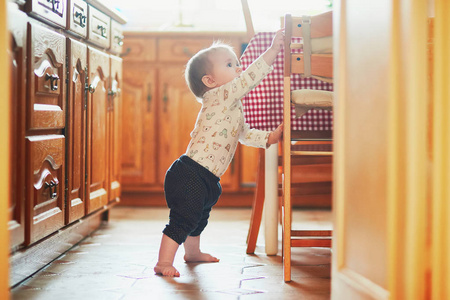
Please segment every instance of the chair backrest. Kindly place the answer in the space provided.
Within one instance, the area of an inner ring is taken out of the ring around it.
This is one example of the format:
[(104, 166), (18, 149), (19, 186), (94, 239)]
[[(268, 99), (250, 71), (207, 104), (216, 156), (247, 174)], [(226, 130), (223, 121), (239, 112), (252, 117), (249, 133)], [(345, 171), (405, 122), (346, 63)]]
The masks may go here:
[[(292, 74), (304, 74), (305, 77), (313, 77), (327, 82), (331, 82), (333, 77), (332, 35), (332, 10), (318, 15), (313, 16), (293, 17), (288, 13), (285, 17), (285, 56), (284, 73), (286, 77)], [(302, 37), (302, 43), (292, 43), (292, 37)]]

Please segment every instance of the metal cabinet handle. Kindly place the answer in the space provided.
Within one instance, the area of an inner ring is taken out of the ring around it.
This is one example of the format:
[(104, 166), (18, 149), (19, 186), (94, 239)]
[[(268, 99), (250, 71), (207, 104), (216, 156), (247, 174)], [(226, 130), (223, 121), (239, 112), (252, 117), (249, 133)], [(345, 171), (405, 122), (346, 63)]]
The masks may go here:
[(57, 198), (58, 195), (57, 190), (59, 182), (57, 181), (52, 180), (49, 182), (45, 182), (45, 188), (48, 188), (50, 191), (50, 195), (51, 199), (53, 199)]
[(107, 28), (105, 26), (99, 25), (98, 24), (97, 29), (100, 30), (100, 35), (105, 38), (107, 37), (106, 34)]
[(85, 26), (86, 28), (86, 23), (87, 17), (81, 12), (76, 12), (75, 15), (75, 19), (79, 18), (79, 23), (80, 27), (84, 28)]
[(123, 36), (119, 36), (117, 34), (114, 38), (116, 41), (117, 39), (117, 45), (119, 46), (123, 46)]
[(195, 54), (191, 52), (188, 47), (183, 47), (183, 52), (186, 56), (190, 58), (191, 57)]
[(48, 3), (52, 3), (52, 11), (54, 12), (58, 12), (59, 8), (60, 0), (47, 0)]
[(168, 86), (166, 82), (164, 85), (163, 97), (162, 100), (164, 105), (163, 107), (163, 111), (166, 112), (167, 112), (167, 108), (169, 97), (168, 99), (168, 95), (167, 90)]
[(56, 74), (51, 74), (46, 73), (45, 78), (45, 79), (50, 81), (50, 88), (52, 91), (56, 91), (58, 90), (58, 86), (59, 76)]
[(147, 99), (147, 112), (151, 112), (151, 104), (152, 96), (151, 83), (148, 83), (147, 90), (148, 88)]
[(87, 89), (89, 92), (89, 93), (93, 94), (95, 91), (97, 86), (101, 80), (100, 77), (96, 76), (93, 80), (91, 84), (87, 87)]

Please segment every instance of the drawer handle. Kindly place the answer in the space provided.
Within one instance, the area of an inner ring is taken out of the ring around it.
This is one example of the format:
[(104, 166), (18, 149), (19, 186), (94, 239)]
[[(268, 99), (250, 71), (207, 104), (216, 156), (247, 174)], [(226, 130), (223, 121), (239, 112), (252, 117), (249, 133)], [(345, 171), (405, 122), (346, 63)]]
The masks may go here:
[(117, 35), (113, 38), (115, 38), (116, 41), (117, 39), (117, 45), (122, 46), (123, 46), (123, 36), (117, 36)]
[(151, 112), (151, 104), (152, 96), (151, 83), (148, 83), (147, 89), (148, 87), (147, 102), (147, 112)]
[(50, 195), (51, 199), (53, 199), (57, 198), (58, 194), (57, 195), (57, 190), (59, 182), (57, 181), (51, 180), (50, 183), (46, 182), (45, 183), (45, 188), (48, 188), (50, 191)]
[(188, 47), (183, 47), (183, 53), (188, 57), (193, 57), (194, 55), (189, 49)]
[(165, 114), (167, 111), (167, 107), (169, 99), (167, 90), (168, 88), (168, 86), (166, 82), (164, 85), (163, 97), (162, 101), (163, 99), (163, 110)]
[(105, 26), (99, 25), (98, 24), (97, 29), (100, 30), (100, 35), (105, 38), (107, 37), (106, 34), (107, 28)]
[(76, 12), (75, 15), (75, 19), (79, 19), (79, 23), (80, 27), (84, 28), (85, 26), (86, 28), (86, 21), (87, 17), (81, 12)]
[(58, 84), (59, 76), (56, 74), (51, 74), (46, 73), (46, 80), (50, 80), (50, 89), (53, 91), (57, 91), (58, 89)]
[[(59, 8), (60, 0), (47, 0), (48, 3), (52, 3), (52, 11), (54, 12), (58, 12)], [(56, 6), (56, 10), (55, 8)]]
[(100, 77), (96, 76), (92, 82), (88, 87), (89, 94), (90, 93), (92, 94), (95, 93), (96, 88), (100, 81), (101, 81)]

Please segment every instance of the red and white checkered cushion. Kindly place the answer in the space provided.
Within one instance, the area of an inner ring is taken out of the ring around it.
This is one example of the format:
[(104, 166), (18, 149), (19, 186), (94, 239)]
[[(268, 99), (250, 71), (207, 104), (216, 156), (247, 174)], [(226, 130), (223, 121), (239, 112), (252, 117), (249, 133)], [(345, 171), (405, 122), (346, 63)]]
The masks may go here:
[[(244, 98), (242, 99), (246, 121), (251, 127), (263, 130), (273, 130), (283, 121), (283, 78), (284, 54), (282, 51), (277, 57), (273, 64), (274, 70), (254, 89)], [(296, 118), (294, 108), (292, 108), (292, 130), (309, 130), (314, 131), (329, 130), (333, 130), (333, 116), (332, 112), (321, 110), (311, 110), (300, 118)], [(241, 58), (241, 62), (244, 69), (247, 67), (257, 58), (270, 46), (275, 32), (262, 32), (255, 35), (251, 40)], [(291, 90), (304, 89), (309, 89), (333, 91), (333, 84), (320, 81), (313, 78), (303, 78), (298, 74), (291, 74)], [(293, 39), (293, 42), (300, 42), (301, 39), (297, 38), (297, 40)]]

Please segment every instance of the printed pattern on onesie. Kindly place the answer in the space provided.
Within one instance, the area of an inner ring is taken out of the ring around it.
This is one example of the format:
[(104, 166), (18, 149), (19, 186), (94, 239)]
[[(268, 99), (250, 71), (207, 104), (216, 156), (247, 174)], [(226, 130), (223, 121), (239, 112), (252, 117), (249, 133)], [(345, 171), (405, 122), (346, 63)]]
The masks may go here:
[(234, 155), (238, 142), (249, 146), (265, 148), (270, 131), (265, 131), (254, 129), (250, 129), (249, 125), (245, 123), (242, 104), (240, 100), (243, 97), (252, 89), (257, 86), (264, 77), (271, 72), (273, 68), (269, 66), (261, 57), (256, 60), (238, 77), (228, 83), (208, 91), (203, 96), (202, 103), (202, 107), (198, 115), (194, 130), (191, 133), (191, 139), (186, 152), (188, 156), (210, 171), (219, 178), (224, 174)]

